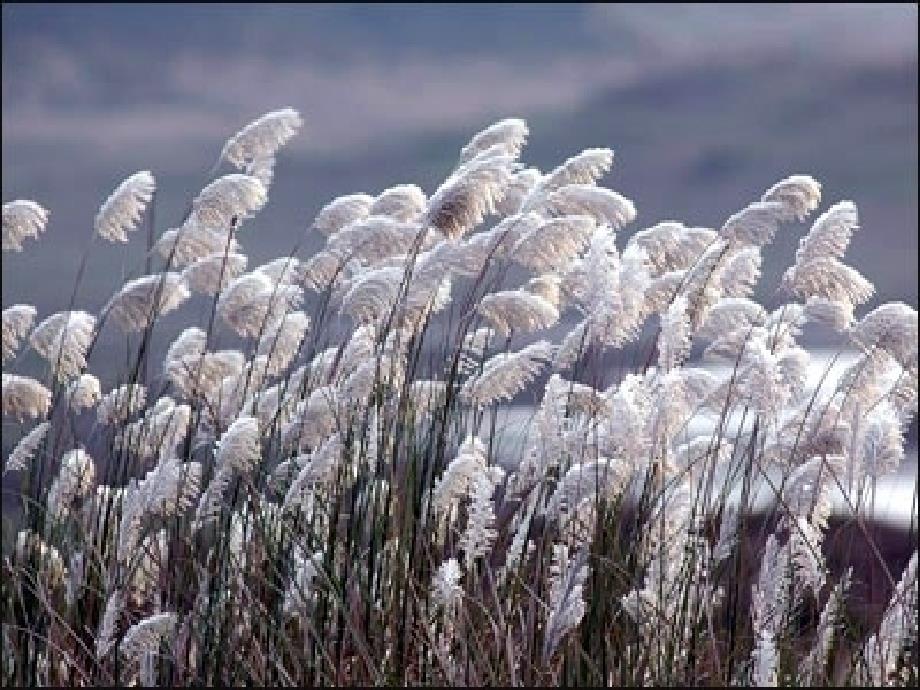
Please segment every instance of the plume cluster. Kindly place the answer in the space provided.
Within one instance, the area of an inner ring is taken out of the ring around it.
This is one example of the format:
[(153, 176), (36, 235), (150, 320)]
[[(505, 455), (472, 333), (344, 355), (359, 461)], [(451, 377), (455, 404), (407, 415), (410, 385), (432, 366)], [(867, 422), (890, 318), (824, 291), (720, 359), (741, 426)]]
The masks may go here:
[[(300, 255), (301, 237), (288, 255), (250, 266), (245, 225), (266, 203), (273, 176), (284, 171), (283, 147), (303, 128), (300, 114), (289, 107), (261, 116), (227, 140), (218, 160), (236, 168), (189, 195), (189, 212), (178, 226), (158, 232), (144, 275), (128, 274), (103, 305), (41, 314), (25, 303), (3, 308), (2, 359), (23, 369), (2, 372), (4, 511), (2, 601), (3, 680), (10, 685), (668, 685), (917, 685), (917, 546), (907, 534), (883, 555), (869, 530), (878, 487), (901, 469), (918, 410), (917, 310), (900, 301), (872, 305), (873, 285), (842, 259), (860, 219), (854, 202), (838, 201), (801, 228), (822, 207), (821, 184), (801, 173), (780, 180), (713, 229), (669, 219), (638, 229), (634, 202), (600, 183), (615, 161), (609, 147), (577, 151), (546, 173), (521, 161), (531, 130), (521, 118), (502, 119), (472, 136), (430, 195), (413, 183), (342, 195), (322, 206), (308, 229), (322, 245), (312, 256)], [(155, 180), (144, 171), (127, 178), (101, 206), (92, 233), (127, 243), (143, 217), (154, 227)], [(762, 262), (778, 232), (803, 235), (771, 310), (757, 301)], [(18, 252), (45, 231), (49, 214), (34, 202), (14, 200), (3, 207), (3, 250)], [(839, 377), (812, 377), (816, 359), (804, 345), (814, 333), (831, 339), (850, 360)], [(100, 336), (121, 337), (132, 360), (123, 370), (93, 349)], [(864, 595), (868, 582), (887, 598), (874, 613)], [(833, 549), (855, 533), (863, 541), (842, 553)], [(26, 375), (37, 356), (42, 372)]]

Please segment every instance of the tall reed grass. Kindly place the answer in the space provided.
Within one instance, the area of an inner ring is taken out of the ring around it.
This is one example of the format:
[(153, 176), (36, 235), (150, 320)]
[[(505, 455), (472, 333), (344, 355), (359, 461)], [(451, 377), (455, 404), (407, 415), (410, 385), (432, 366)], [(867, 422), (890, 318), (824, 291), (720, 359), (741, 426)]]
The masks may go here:
[[(129, 242), (147, 227), (146, 274), (131, 277), (101, 308), (39, 316), (29, 304), (2, 310), (4, 436), (20, 439), (4, 462), (2, 677), (14, 685), (379, 685), (917, 685), (917, 532), (905, 534), (908, 564), (887, 561), (866, 527), (877, 480), (897, 470), (904, 456), (904, 435), (917, 411), (917, 311), (900, 302), (868, 307), (873, 285), (842, 260), (859, 220), (855, 203), (837, 200), (802, 229), (821, 204), (821, 186), (806, 174), (783, 179), (713, 230), (667, 221), (620, 238), (637, 216), (632, 201), (598, 184), (614, 162), (611, 149), (586, 149), (547, 173), (518, 163), (530, 131), (522, 119), (504, 119), (472, 137), (441, 185), (429, 195), (412, 184), (338, 197), (323, 208), (307, 231), (327, 237), (322, 251), (301, 257), (299, 237), (289, 255), (250, 269), (246, 222), (266, 204), (277, 154), (303, 124), (297, 111), (267, 113), (228, 140), (213, 174), (232, 166), (195, 196), (180, 227), (155, 232), (156, 180), (145, 170), (126, 179), (100, 207), (91, 242)], [(861, 570), (829, 568), (824, 541), (837, 491), (884, 577), (888, 603), (874, 617), (853, 616)], [(796, 257), (777, 288), (785, 300), (772, 312), (752, 300), (764, 251), (777, 231), (803, 234)], [(811, 354), (797, 342), (806, 329), (822, 330), (861, 355), (837, 383), (807, 384)], [(20, 252), (55, 224), (39, 203), (19, 200), (3, 205), (3, 251)], [(176, 332), (162, 362), (150, 346), (164, 316), (192, 298), (208, 305), (205, 319)], [(133, 365), (117, 373), (92, 355), (102, 329), (121, 331), (133, 350)], [(507, 441), (506, 412), (529, 407), (521, 448)], [(41, 380), (10, 372), (29, 349), (46, 364)], [(706, 360), (728, 365), (724, 376), (688, 359), (696, 345)], [(755, 496), (768, 491), (770, 513), (754, 515)], [(714, 430), (693, 436), (689, 427), (703, 419)]]

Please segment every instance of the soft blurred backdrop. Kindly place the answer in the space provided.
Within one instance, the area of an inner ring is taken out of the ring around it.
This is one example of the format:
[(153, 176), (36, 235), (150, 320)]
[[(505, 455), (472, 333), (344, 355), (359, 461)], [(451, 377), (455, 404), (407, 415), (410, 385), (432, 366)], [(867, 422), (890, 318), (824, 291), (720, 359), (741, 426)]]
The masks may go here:
[[(259, 114), (284, 106), (296, 107), (305, 117), (305, 129), (280, 155), (270, 203), (243, 231), (251, 266), (290, 251), (319, 207), (337, 195), (357, 191), (376, 192), (397, 183), (416, 182), (430, 193), (447, 173), (467, 137), (499, 117), (526, 117), (533, 133), (522, 160), (546, 170), (587, 146), (610, 146), (617, 152), (613, 170), (603, 182), (635, 200), (640, 214), (630, 232), (668, 218), (713, 228), (787, 173), (810, 173), (824, 183), (824, 205), (849, 197), (859, 205), (863, 224), (846, 257), (876, 283), (880, 300), (899, 299), (917, 305), (917, 5), (335, 5), (3, 5), (2, 9), (2, 200), (31, 197), (52, 211), (48, 232), (19, 255), (4, 257), (3, 305), (25, 301), (36, 305), (41, 316), (65, 307), (98, 205), (125, 176), (140, 169), (152, 169), (158, 182), (155, 222), (158, 232), (177, 224), (190, 198), (202, 187), (225, 139)], [(95, 247), (77, 304), (95, 311), (138, 265), (145, 243), (138, 238), (128, 247)], [(788, 227), (767, 254), (763, 298), (773, 300), (776, 273), (789, 263), (803, 228)]]

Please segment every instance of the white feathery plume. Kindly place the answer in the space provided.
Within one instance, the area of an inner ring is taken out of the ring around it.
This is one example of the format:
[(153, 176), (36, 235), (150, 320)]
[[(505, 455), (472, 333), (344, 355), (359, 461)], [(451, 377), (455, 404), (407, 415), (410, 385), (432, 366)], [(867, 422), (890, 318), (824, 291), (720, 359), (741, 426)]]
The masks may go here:
[(543, 176), (537, 168), (527, 168), (516, 173), (512, 176), (502, 200), (495, 205), (499, 215), (508, 216), (518, 213), (521, 209), (524, 201)]
[(458, 450), (457, 455), (450, 462), (442, 475), (438, 478), (433, 489), (432, 504), (437, 512), (443, 514), (452, 514), (468, 491), (473, 477), (478, 472), (487, 467), (486, 447), (478, 437), (468, 436)]
[(724, 239), (736, 245), (750, 245), (763, 246), (771, 242), (780, 223), (788, 217), (785, 204), (779, 201), (759, 201), (750, 204), (727, 219), (718, 233)]
[(451, 558), (442, 562), (432, 578), (431, 593), (436, 605), (449, 614), (454, 613), (462, 600), (463, 594), (463, 588), (459, 584), (462, 577), (462, 571), (456, 558)]
[(324, 206), (315, 217), (311, 227), (322, 234), (328, 236), (332, 235), (351, 223), (367, 216), (374, 202), (374, 197), (363, 193), (357, 193), (338, 197)]
[(790, 575), (790, 565), (787, 553), (777, 542), (774, 534), (770, 534), (765, 545), (757, 582), (752, 587), (751, 615), (753, 631), (755, 635), (755, 646), (752, 652), (752, 668), (751, 683), (757, 686), (777, 686), (778, 664), (776, 646), (776, 640), (785, 623), (789, 602), (788, 590)]
[(59, 520), (66, 518), (69, 514), (74, 501), (84, 498), (92, 491), (96, 473), (93, 459), (83, 449), (74, 449), (64, 454), (61, 460), (61, 469), (48, 491), (46, 502), (47, 511), (52, 518)]
[(337, 255), (326, 251), (320, 251), (313, 255), (309, 260), (304, 263), (304, 273), (303, 277), (305, 286), (318, 293), (323, 292), (337, 278), (347, 278), (351, 272), (351, 268), (359, 262), (347, 262)]
[(77, 411), (92, 407), (101, 400), (101, 387), (98, 378), (91, 374), (82, 374), (70, 383), (67, 390), (67, 397), (72, 410)]
[(501, 335), (507, 335), (513, 331), (517, 333), (527, 333), (547, 329), (559, 320), (559, 310), (550, 302), (541, 296), (522, 290), (509, 290), (486, 295), (480, 302), (477, 309)]
[(589, 216), (563, 216), (549, 220), (521, 237), (511, 248), (511, 255), (517, 263), (536, 271), (562, 270), (579, 254), (583, 251), (594, 232), (596, 225), (595, 220)]
[(22, 241), (28, 237), (37, 238), (45, 229), (49, 215), (48, 211), (34, 201), (26, 200), (18, 200), (4, 203), (2, 207), (2, 251), (6, 252), (10, 251), (21, 252), (23, 248)]
[(131, 662), (140, 660), (144, 654), (156, 654), (159, 650), (161, 642), (165, 640), (169, 642), (175, 633), (176, 613), (157, 613), (143, 619), (128, 629), (119, 647), (120, 652)]
[(854, 305), (848, 301), (837, 301), (817, 296), (812, 296), (807, 299), (805, 306), (805, 314), (808, 321), (821, 324), (829, 327), (838, 332), (845, 332), (854, 323)]
[(192, 210), (187, 223), (198, 224), (211, 228), (229, 229), (236, 218), (238, 223), (263, 207), (267, 200), (267, 192), (264, 186), (257, 178), (242, 174), (229, 174), (217, 179), (205, 187), (193, 201)]
[(875, 292), (874, 286), (856, 270), (831, 257), (818, 257), (805, 264), (790, 267), (782, 276), (781, 287), (791, 294), (803, 299), (811, 297), (822, 297), (829, 300), (842, 302), (857, 306), (869, 300)]
[(164, 231), (152, 248), (163, 258), (167, 259), (172, 255), (170, 266), (175, 267), (181, 267), (186, 266), (211, 255), (238, 254), (240, 249), (239, 244), (235, 237), (225, 231), (209, 228), (195, 222), (188, 221), (180, 227)]
[(415, 184), (402, 184), (386, 189), (375, 198), (366, 215), (388, 216), (398, 221), (409, 222), (417, 220), (425, 210), (428, 200), (422, 189)]
[(481, 467), (475, 470), (468, 486), (469, 505), (467, 511), (467, 524), (458, 541), (458, 546), (463, 552), (464, 563), (467, 568), (472, 568), (476, 559), (489, 554), (497, 536), (497, 532), (494, 526), (495, 514), (492, 496), (496, 486), (504, 476), (504, 471), (498, 466), (494, 465), (487, 467)]
[(257, 418), (249, 416), (241, 416), (233, 422), (222, 436), (217, 444), (215, 463), (215, 474), (207, 488), (201, 495), (196, 513), (195, 524), (200, 525), (205, 521), (215, 516), (219, 509), (223, 493), (236, 476), (250, 474), (261, 458), (259, 423)]
[(561, 215), (587, 215), (593, 217), (599, 225), (607, 225), (616, 231), (636, 219), (636, 210), (632, 201), (612, 190), (587, 184), (568, 184), (554, 191), (548, 196), (547, 203), (552, 210)]
[(582, 502), (586, 501), (595, 503), (621, 490), (631, 474), (631, 467), (620, 460), (602, 458), (597, 460), (573, 464), (559, 481), (546, 508), (547, 517), (554, 518), (574, 512)]
[(869, 686), (880, 687), (892, 683), (902, 651), (908, 647), (911, 640), (917, 639), (918, 553), (915, 551), (903, 572), (880, 622), (878, 632), (869, 637), (863, 648), (865, 666), (861, 674), (861, 681)]
[(220, 439), (217, 445), (216, 464), (220, 467), (230, 467), (242, 474), (247, 474), (251, 472), (261, 457), (259, 424), (257, 419), (253, 417), (241, 417), (234, 421)]
[(110, 300), (103, 310), (112, 315), (124, 332), (129, 333), (143, 330), (155, 319), (176, 309), (191, 296), (188, 286), (181, 274), (173, 272), (149, 275), (127, 282)]
[(707, 228), (686, 227), (678, 221), (664, 221), (649, 228), (639, 231), (629, 240), (630, 244), (634, 243), (640, 245), (645, 251), (649, 265), (655, 275), (659, 275), (672, 271), (689, 268), (693, 263), (718, 236), (715, 231)]
[(608, 172), (613, 162), (614, 152), (606, 148), (592, 148), (583, 151), (567, 160), (538, 180), (522, 205), (522, 210), (533, 210), (545, 203), (548, 195), (564, 186), (576, 184), (580, 185), (593, 186), (599, 178)]
[(365, 263), (373, 264), (408, 251), (425, 231), (416, 224), (399, 221), (387, 216), (372, 215), (355, 221), (344, 227), (328, 240), (325, 250), (345, 259), (353, 258)]
[(522, 289), (541, 298), (559, 310), (562, 296), (562, 291), (561, 287), (562, 279), (556, 272), (549, 272), (531, 278)]
[(125, 597), (123, 589), (114, 589), (108, 600), (100, 624), (100, 628), (96, 638), (95, 646), (97, 657), (101, 658), (107, 655), (114, 645), (118, 620), (125, 608)]
[(463, 165), (494, 146), (499, 145), (511, 157), (518, 158), (529, 134), (528, 126), (524, 120), (516, 118), (506, 118), (491, 125), (473, 136), (469, 142), (461, 150), (459, 164)]
[(269, 277), (274, 283), (282, 283), (292, 285), (296, 285), (303, 282), (305, 269), (300, 260), (293, 256), (283, 256), (275, 259), (259, 266), (254, 270), (262, 273)]
[(778, 202), (784, 205), (788, 218), (795, 218), (802, 222), (818, 205), (821, 198), (821, 184), (809, 175), (796, 174), (779, 181), (768, 189), (761, 198), (761, 202)]
[(201, 490), (202, 466), (197, 462), (183, 463), (180, 459), (164, 457), (142, 480), (128, 490), (124, 498), (118, 535), (117, 556), (120, 563), (127, 563), (135, 554), (146, 521), (156, 517), (166, 518), (179, 516), (195, 504)]
[(146, 387), (141, 384), (132, 383), (117, 387), (102, 397), (97, 406), (97, 424), (121, 424), (138, 411), (144, 407), (146, 400)]
[[(528, 232), (538, 227), (545, 222), (544, 218), (535, 213), (509, 215), (489, 231), (477, 233), (460, 242), (448, 241), (435, 246), (431, 251), (431, 259), (440, 262), (443, 267), (461, 275), (475, 276), (481, 273), (492, 259), (506, 255), (517, 240)], [(423, 261), (425, 257), (419, 256), (419, 262)]]
[(797, 680), (801, 685), (814, 687), (826, 680), (826, 671), (831, 649), (837, 629), (842, 627), (842, 621), (845, 610), (845, 601), (850, 585), (852, 573), (852, 567), (844, 572), (839, 581), (830, 593), (820, 615), (817, 627), (815, 644), (805, 659), (800, 665), (801, 671)]
[(339, 397), (335, 385), (329, 385), (314, 389), (305, 401), (299, 402), (290, 422), (282, 427), (282, 443), (287, 446), (292, 445), (302, 450), (307, 447), (316, 448), (324, 441), (335, 428), (337, 424), (339, 404)]
[(486, 361), (481, 374), (466, 381), (461, 389), (461, 396), (470, 404), (484, 406), (500, 400), (509, 400), (521, 391), (537, 377), (547, 361), (552, 358), (553, 348), (549, 341), (541, 340), (527, 346), (516, 352), (498, 354)]
[(81, 311), (66, 311), (49, 316), (36, 326), (30, 336), (30, 343), (37, 353), (53, 367), (57, 379), (62, 381), (79, 375), (86, 366), (86, 354), (94, 335), (96, 320), (91, 314)]
[(230, 282), (244, 273), (247, 265), (248, 259), (245, 255), (236, 253), (225, 254), (220, 252), (208, 255), (196, 260), (182, 270), (182, 276), (192, 291), (211, 296), (215, 295), (224, 290)]
[(258, 180), (266, 190), (268, 190), (274, 177), (274, 168), (276, 161), (275, 157), (271, 155), (256, 157), (243, 168), (244, 172)]
[(761, 326), (765, 323), (767, 316), (765, 309), (757, 303), (747, 298), (727, 297), (721, 299), (706, 311), (702, 324), (696, 331), (696, 335), (714, 340), (725, 334), (741, 329), (748, 329), (754, 326)]
[(265, 114), (247, 125), (225, 143), (221, 153), (221, 160), (226, 160), (240, 170), (256, 161), (272, 158), (279, 149), (296, 134), (303, 124), (300, 114), (292, 108), (285, 108)]
[(687, 313), (687, 299), (683, 296), (679, 296), (674, 300), (669, 308), (661, 317), (661, 330), (658, 340), (659, 368), (666, 373), (679, 366), (689, 353), (691, 345), (691, 334), (690, 323)]
[(800, 239), (795, 261), (797, 265), (803, 266), (816, 259), (823, 258), (842, 258), (849, 244), (852, 234), (859, 229), (858, 209), (852, 201), (842, 201), (835, 204), (816, 219), (807, 235)]
[(852, 459), (859, 474), (854, 478), (859, 483), (864, 475), (876, 479), (895, 473), (899, 468), (905, 456), (903, 430), (900, 418), (893, 404), (888, 399), (874, 405), (861, 422), (858, 433), (854, 435), (858, 444)]
[(2, 360), (4, 362), (15, 354), (20, 345), (20, 341), (27, 335), (32, 327), (37, 311), (32, 305), (17, 304), (2, 310)]
[(496, 204), (501, 201), (516, 165), (513, 156), (498, 154), (489, 156), (487, 151), (454, 171), (435, 192), (428, 201), (422, 224), (435, 228), (448, 238), (455, 239), (461, 237), (484, 220), (486, 216), (497, 211)]
[(308, 504), (313, 491), (319, 486), (334, 481), (344, 449), (341, 442), (335, 434), (326, 439), (316, 451), (311, 454), (295, 458), (296, 464), (301, 467), (297, 476), (291, 484), (284, 498), (283, 505), (285, 511), (293, 511)]
[(303, 290), (298, 286), (281, 283), (274, 283), (269, 276), (257, 270), (235, 278), (220, 295), (217, 304), (217, 313), (240, 337), (257, 337), (263, 329), (276, 322), (286, 313), (300, 306), (303, 298)]
[(717, 267), (713, 279), (717, 293), (722, 297), (747, 297), (752, 294), (756, 285), (760, 278), (762, 261), (760, 246), (747, 246), (745, 247), (731, 247)]
[(147, 411), (143, 418), (125, 426), (123, 431), (115, 438), (115, 449), (128, 451), (143, 460), (165, 455), (171, 455), (187, 434), (191, 418), (191, 409), (189, 405), (177, 405), (173, 399), (168, 397), (161, 397), (151, 409)]
[(31, 378), (2, 372), (2, 408), (3, 416), (13, 417), (20, 421), (27, 419), (36, 419), (47, 415), (51, 401), (51, 392), (37, 380)]
[(128, 239), (128, 232), (135, 230), (142, 217), (147, 205), (153, 197), (156, 186), (153, 175), (148, 171), (140, 171), (126, 178), (112, 193), (101, 206), (95, 218), (94, 229), (97, 234), (110, 242), (126, 243)]
[(404, 269), (388, 266), (380, 268), (366, 270), (357, 275), (342, 300), (341, 310), (351, 316), (359, 323), (365, 324), (375, 322), (387, 314), (393, 307), (398, 297), (399, 288), (404, 278), (405, 273)]
[[(243, 353), (238, 350), (221, 350), (212, 352), (191, 352), (169, 362), (167, 366), (167, 376), (178, 392), (186, 398), (202, 395), (211, 404), (215, 403), (221, 392), (221, 385), (225, 378), (232, 375), (245, 377), (244, 366), (246, 361)], [(254, 382), (250, 382), (250, 386), (255, 386)]]
[(918, 311), (901, 302), (892, 302), (881, 305), (864, 316), (851, 330), (850, 335), (853, 341), (865, 349), (879, 349), (886, 352), (905, 368), (916, 368), (918, 360)]
[(589, 572), (586, 553), (582, 548), (570, 556), (568, 546), (564, 544), (552, 544), (552, 560), (550, 568), (550, 589), (547, 616), (544, 633), (543, 658), (544, 664), (548, 663), (564, 637), (579, 625), (586, 609), (583, 592)]
[(601, 227), (596, 232), (582, 263), (582, 275), (578, 280), (570, 283), (568, 289), (572, 291), (575, 299), (583, 304), (583, 310), (587, 316), (587, 332), (591, 339), (607, 347), (620, 347), (638, 336), (648, 313), (644, 290), (649, 283), (649, 275), (646, 267), (644, 250), (636, 245), (627, 249), (621, 258), (616, 249), (614, 235), (609, 229)]
[(263, 332), (257, 347), (257, 354), (269, 357), (265, 372), (270, 376), (279, 375), (290, 365), (297, 353), (310, 325), (310, 318), (303, 311), (295, 311), (286, 314), (278, 321)]
[(50, 422), (45, 421), (39, 424), (27, 434), (21, 438), (8, 457), (3, 471), (22, 471), (27, 469), (40, 445), (41, 445), (50, 428)]

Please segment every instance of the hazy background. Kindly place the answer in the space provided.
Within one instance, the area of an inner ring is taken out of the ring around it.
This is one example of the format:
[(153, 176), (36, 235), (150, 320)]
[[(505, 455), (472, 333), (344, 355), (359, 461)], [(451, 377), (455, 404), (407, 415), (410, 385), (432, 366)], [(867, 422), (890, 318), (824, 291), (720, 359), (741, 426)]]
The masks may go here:
[[(158, 233), (177, 224), (189, 199), (202, 187), (225, 139), (265, 111), (291, 105), (304, 115), (305, 129), (280, 155), (269, 203), (240, 236), (252, 266), (290, 251), (320, 206), (338, 195), (413, 181), (433, 192), (469, 136), (501, 116), (526, 117), (533, 133), (522, 160), (545, 170), (590, 145), (615, 149), (614, 169), (604, 182), (636, 201), (639, 219), (624, 235), (667, 218), (714, 227), (788, 173), (811, 173), (824, 184), (824, 207), (846, 197), (859, 204), (862, 226), (847, 255), (879, 288), (876, 302), (896, 298), (917, 305), (917, 9), (916, 5), (624, 6), (487, 5), (387, 6), (2, 5), (2, 198), (33, 198), (52, 211), (48, 231), (21, 254), (4, 256), (3, 303), (32, 302), (41, 316), (65, 308), (98, 205), (125, 176), (143, 168), (152, 170), (159, 184), (154, 222)], [(94, 312), (137, 266), (145, 242), (137, 236), (128, 247), (98, 245), (76, 303)], [(763, 297), (771, 303), (776, 273), (790, 262), (803, 227), (786, 227), (767, 251)]]

